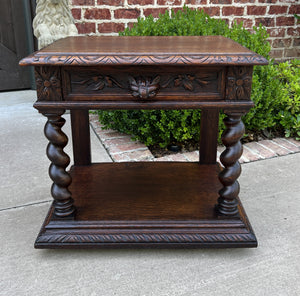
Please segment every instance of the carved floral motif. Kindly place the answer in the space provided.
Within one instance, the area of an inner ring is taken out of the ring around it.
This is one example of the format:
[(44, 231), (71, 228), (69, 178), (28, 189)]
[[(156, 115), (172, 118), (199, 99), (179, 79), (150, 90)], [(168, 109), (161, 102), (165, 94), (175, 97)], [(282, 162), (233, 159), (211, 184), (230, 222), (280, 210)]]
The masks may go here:
[(82, 80), (74, 81), (72, 82), (76, 84), (84, 85), (87, 90), (98, 91), (103, 89), (106, 87), (111, 88), (115, 86), (122, 88), (124, 88), (117, 80), (108, 75), (99, 75), (95, 74), (95, 75), (86, 79), (82, 78), (80, 79)]
[(36, 67), (35, 70), (35, 75), (37, 91), (38, 100), (43, 101), (58, 101), (62, 100), (61, 90), (60, 73), (58, 68), (44, 67)]
[(195, 88), (195, 82), (199, 84), (200, 86), (204, 86), (208, 84), (209, 82), (209, 77), (201, 77), (201, 78), (194, 75), (186, 74), (182, 74), (184, 75), (179, 75), (175, 78), (174, 82), (174, 86), (176, 87), (183, 86), (186, 90), (193, 91)]
[(250, 67), (230, 67), (228, 71), (227, 85), (226, 92), (226, 99), (231, 100), (250, 100), (251, 91), (252, 77), (252, 68)]

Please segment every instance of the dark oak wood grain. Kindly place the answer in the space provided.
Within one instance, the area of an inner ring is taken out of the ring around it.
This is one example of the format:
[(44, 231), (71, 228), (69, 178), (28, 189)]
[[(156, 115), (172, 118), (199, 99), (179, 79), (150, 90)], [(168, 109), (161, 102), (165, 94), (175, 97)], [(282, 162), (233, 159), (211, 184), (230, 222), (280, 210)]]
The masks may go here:
[[(33, 106), (49, 118), (44, 132), (50, 143), (46, 152), (51, 162), (49, 174), (53, 181), (52, 194), (54, 200), (34, 246), (40, 248), (118, 247), (256, 247), (257, 241), (239, 199), (239, 184), (237, 180), (241, 171), (238, 160), (242, 152), (240, 141), (244, 131), (241, 116), (249, 111), (254, 105), (250, 98), (253, 66), (267, 64), (267, 60), (227, 38), (216, 36), (89, 37), (85, 36), (62, 39), (22, 60), (20, 65), (35, 65), (38, 101)], [(200, 158), (198, 163), (128, 163), (92, 164), (91, 160), (88, 109), (114, 110), (119, 109), (192, 109), (202, 108), (200, 148)], [(63, 150), (68, 140), (61, 130), (64, 121), (61, 117), (65, 109), (70, 109), (71, 113), (74, 165), (69, 173), (65, 171), (70, 159)], [(222, 108), (227, 116), (224, 121), (226, 128), (222, 140), (226, 148), (220, 158), (224, 167), (221, 171), (216, 159), (219, 112)]]
[(215, 164), (217, 155), (217, 147), (219, 119), (219, 109), (203, 109), (201, 113), (200, 141), (200, 150), (199, 148), (200, 162), (202, 164)]
[(220, 214), (226, 216), (233, 216), (238, 214), (238, 203), (237, 199), (240, 189), (239, 184), (237, 180), (241, 173), (241, 167), (238, 161), (242, 154), (243, 148), (240, 140), (243, 135), (245, 131), (243, 122), (241, 120), (241, 116), (244, 114), (240, 111), (231, 111), (225, 110), (225, 114), (228, 116), (224, 120), (226, 128), (222, 136), (222, 141), (226, 149), (222, 153), (220, 157), (220, 161), (224, 166), (224, 170), (220, 172), (219, 177), (220, 182), (223, 184), (223, 188), (219, 192), (220, 196), (218, 200), (218, 204), (217, 209)]
[(246, 112), (254, 106), (254, 103), (251, 101), (219, 101), (220, 102), (212, 101), (176, 101), (178, 102), (172, 101), (149, 101), (145, 102), (137, 101), (109, 101), (111, 102), (103, 101), (94, 101), (92, 97), (90, 101), (79, 101), (73, 102), (69, 101), (57, 102), (38, 102), (34, 103), (34, 107), (40, 111), (45, 110), (60, 108), (69, 109), (100, 109), (104, 110), (129, 109), (140, 109), (144, 110), (159, 109), (191, 109), (212, 108), (219, 108), (235, 109), (238, 107), (242, 110)]
[(135, 162), (131, 163), (123, 163), (93, 164), (92, 166), (74, 167), (70, 170), (73, 182), (70, 188), (76, 201), (75, 205), (78, 211), (75, 219), (82, 220), (175, 220), (191, 220), (208, 219), (217, 216), (214, 209), (221, 185), (218, 179), (219, 165), (210, 166), (197, 163), (152, 163)]
[(68, 188), (72, 181), (70, 174), (66, 171), (66, 167), (70, 164), (70, 159), (68, 155), (63, 151), (68, 142), (68, 138), (61, 129), (65, 123), (65, 119), (60, 116), (66, 111), (57, 109), (59, 110), (53, 110), (43, 113), (48, 119), (45, 125), (44, 132), (46, 137), (49, 141), (47, 148), (47, 155), (51, 163), (49, 169), (49, 175), (53, 182), (51, 189), (51, 193), (54, 199), (55, 215), (59, 217), (65, 217), (73, 215), (75, 211), (75, 207), (73, 205), (73, 201), (71, 193)]
[(87, 66), (102, 65), (252, 65), (267, 64), (267, 60), (261, 56), (254, 53), (230, 39), (220, 36), (132, 36), (116, 37), (108, 36), (102, 37), (83, 36), (79, 37), (70, 37), (62, 39), (32, 55), (22, 60), (20, 65), (83, 65)]
[(89, 118), (89, 114), (88, 110), (71, 110), (71, 117), (72, 137), (73, 147), (74, 165), (87, 165), (91, 164), (91, 150), (90, 133)]

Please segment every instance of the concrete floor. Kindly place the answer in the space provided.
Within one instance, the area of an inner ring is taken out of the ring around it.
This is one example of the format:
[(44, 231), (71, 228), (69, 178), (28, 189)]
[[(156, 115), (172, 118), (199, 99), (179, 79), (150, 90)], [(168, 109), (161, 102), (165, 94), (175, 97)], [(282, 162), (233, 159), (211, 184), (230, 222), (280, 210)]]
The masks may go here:
[[(196, 296), (201, 295), (256, 295), (300, 296), (300, 215), (300, 153), (242, 165), (243, 172), (240, 178), (241, 190), (240, 196), (259, 241), (259, 247), (255, 249), (185, 250), (34, 250), (33, 244), (50, 204), (50, 181), (47, 174), (49, 162), (45, 155), (46, 140), (43, 135), (42, 130), (46, 119), (31, 107), (36, 97), (33, 91), (0, 93), (0, 223), (1, 227), (0, 234), (0, 295), (10, 296), (25, 295), (101, 295), (106, 296), (115, 295), (134, 296), (151, 295), (155, 296), (166, 295)], [(92, 132), (93, 161), (111, 161), (105, 151)], [(71, 128), (67, 124), (65, 130), (68, 135)], [(70, 154), (70, 144), (66, 150)]]

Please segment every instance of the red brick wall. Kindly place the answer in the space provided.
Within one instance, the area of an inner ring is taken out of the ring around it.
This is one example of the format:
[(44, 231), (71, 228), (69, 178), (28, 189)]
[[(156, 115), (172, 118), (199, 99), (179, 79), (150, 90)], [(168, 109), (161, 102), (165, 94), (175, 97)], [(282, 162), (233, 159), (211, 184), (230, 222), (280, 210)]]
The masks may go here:
[(179, 9), (184, 5), (197, 9), (204, 9), (210, 16), (217, 17), (228, 20), (230, 25), (235, 19), (237, 22), (243, 21), (245, 27), (251, 29), (253, 25), (258, 26), (260, 22), (267, 28), (270, 35), (269, 39), (272, 46), (271, 56), (278, 60), (284, 60), (300, 57), (300, 23), (298, 24), (294, 14), (300, 15), (300, 4), (299, 0), (70, 0), (72, 12), (77, 27), (80, 34), (115, 35), (120, 31), (136, 22), (137, 17), (144, 17), (152, 14), (155, 18), (159, 14), (171, 9)]

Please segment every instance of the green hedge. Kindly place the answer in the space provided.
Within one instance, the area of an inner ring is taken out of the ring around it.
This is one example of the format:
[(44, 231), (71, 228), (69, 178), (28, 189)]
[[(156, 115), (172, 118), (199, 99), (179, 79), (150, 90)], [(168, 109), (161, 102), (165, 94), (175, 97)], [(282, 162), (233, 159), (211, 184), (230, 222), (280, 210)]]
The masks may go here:
[[(271, 130), (284, 130), (287, 136), (300, 136), (300, 121), (299, 110), (300, 106), (299, 91), (299, 61), (277, 65), (273, 64), (269, 56), (270, 46), (267, 40), (268, 36), (265, 28), (261, 26), (253, 28), (253, 34), (245, 29), (242, 24), (233, 24), (231, 28), (222, 20), (212, 18), (202, 11), (194, 10), (184, 7), (183, 11), (172, 12), (170, 17), (168, 11), (155, 20), (151, 15), (144, 19), (139, 18), (137, 23), (131, 29), (127, 28), (119, 35), (126, 36), (140, 36), (144, 35), (151, 36), (204, 35), (222, 35), (230, 38), (245, 46), (251, 50), (267, 58), (271, 62), (266, 66), (258, 66), (254, 67), (251, 99), (255, 102), (256, 106), (243, 118), (247, 132), (253, 133), (267, 129)], [(145, 110), (133, 111), (98, 111), (100, 121), (108, 128), (112, 128), (129, 134), (148, 145), (153, 145), (157, 144), (163, 147), (173, 143), (182, 143), (189, 140), (198, 141), (199, 137), (199, 127), (201, 115), (201, 110)], [(221, 114), (219, 128), (220, 136), (224, 129), (222, 119), (225, 115)]]
[(276, 78), (280, 81), (281, 87), (281, 91), (279, 103), (279, 108), (278, 119), (280, 124), (284, 129), (286, 137), (294, 136), (300, 141), (300, 59), (289, 62), (282, 63), (277, 66), (277, 73)]

